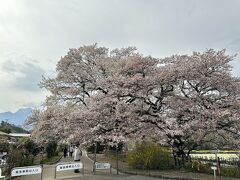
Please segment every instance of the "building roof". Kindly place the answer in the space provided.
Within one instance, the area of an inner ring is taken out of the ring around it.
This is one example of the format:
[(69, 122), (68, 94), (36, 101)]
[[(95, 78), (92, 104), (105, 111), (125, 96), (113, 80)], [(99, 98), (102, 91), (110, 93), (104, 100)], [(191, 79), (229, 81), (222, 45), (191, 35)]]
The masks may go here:
[(0, 136), (10, 136), (10, 135), (4, 132), (0, 131)]
[(10, 133), (9, 136), (14, 137), (30, 137), (31, 134), (23, 133)]

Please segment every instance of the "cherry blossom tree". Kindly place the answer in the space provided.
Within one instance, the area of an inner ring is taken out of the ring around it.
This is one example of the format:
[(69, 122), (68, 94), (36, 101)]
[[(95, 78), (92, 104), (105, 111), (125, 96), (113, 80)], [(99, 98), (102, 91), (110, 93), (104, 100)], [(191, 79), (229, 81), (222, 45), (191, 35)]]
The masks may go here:
[[(97, 138), (114, 144), (125, 141), (127, 137), (139, 139), (146, 137), (154, 137), (159, 143), (171, 146), (175, 157), (182, 158), (182, 165), (191, 151), (206, 142), (213, 141), (212, 137), (221, 136), (222, 139), (231, 137), (233, 139), (239, 136), (239, 99), (240, 89), (239, 78), (232, 76), (230, 63), (234, 57), (226, 55), (225, 51), (215, 51), (211, 49), (201, 53), (195, 52), (191, 55), (177, 55), (162, 59), (155, 58), (137, 53), (134, 47), (110, 50), (104, 47), (99, 47), (95, 45), (85, 46), (75, 49), (70, 49), (67, 55), (61, 58), (57, 65), (57, 76), (53, 78), (44, 78), (40, 85), (50, 91), (52, 95), (46, 99), (46, 109), (41, 112), (36, 111), (28, 121), (35, 124), (34, 132), (39, 133), (53, 134), (63, 139), (78, 139), (83, 143), (90, 143)], [(233, 143), (239, 144), (238, 140)]]
[[(177, 156), (185, 156), (185, 150), (189, 152), (205, 142), (209, 139), (209, 135), (217, 134), (219, 136), (225, 136), (230, 134), (234, 136), (239, 136), (239, 89), (239, 78), (232, 77), (231, 70), (229, 63), (233, 58), (233, 57), (226, 55), (224, 50), (217, 52), (211, 49), (203, 53), (195, 53), (191, 56), (174, 56), (165, 60), (174, 65), (171, 68), (178, 71), (177, 83), (174, 87), (174, 96), (169, 96), (166, 102), (168, 104), (170, 112), (166, 115), (173, 120), (168, 126), (169, 132), (165, 134), (167, 135), (169, 144), (177, 149)], [(210, 139), (212, 141), (215, 139)]]
[[(64, 138), (63, 133), (68, 134), (69, 138), (80, 137), (88, 138), (89, 140), (101, 135), (93, 132), (104, 126), (97, 123), (97, 116), (91, 116), (98, 114), (93, 112), (95, 106), (91, 106), (91, 97), (93, 97), (100, 93), (107, 94), (109, 87), (104, 80), (108, 77), (113, 75), (115, 71), (117, 63), (116, 61), (134, 54), (135, 48), (114, 49), (112, 52), (108, 52), (107, 48), (99, 47), (95, 44), (90, 46), (84, 46), (77, 49), (70, 49), (67, 55), (62, 58), (57, 65), (57, 74), (56, 78), (44, 78), (40, 85), (48, 90), (53, 94), (46, 99), (47, 108), (40, 113), (37, 117), (33, 113), (33, 116), (29, 118), (28, 123), (35, 123), (35, 128), (36, 132), (46, 131), (51, 130), (54, 126), (55, 135), (60, 135)], [(65, 113), (67, 103), (71, 103), (71, 113)], [(116, 134), (116, 137), (122, 138), (121, 134)], [(109, 137), (106, 133), (105, 135), (109, 140)], [(95, 121), (93, 121), (93, 117), (95, 117)], [(54, 121), (57, 123), (50, 123)], [(48, 126), (45, 125), (49, 122)], [(66, 129), (71, 129), (70, 131)], [(71, 121), (67, 120), (71, 119)]]

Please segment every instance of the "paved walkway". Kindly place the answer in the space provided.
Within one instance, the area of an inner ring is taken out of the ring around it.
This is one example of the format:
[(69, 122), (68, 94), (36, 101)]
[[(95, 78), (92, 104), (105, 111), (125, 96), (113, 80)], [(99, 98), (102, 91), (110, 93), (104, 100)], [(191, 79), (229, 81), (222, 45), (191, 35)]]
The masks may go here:
[[(94, 175), (92, 170), (93, 168), (93, 161), (87, 157), (86, 152), (83, 152), (83, 155), (81, 161), (84, 165), (84, 176), (80, 173), (74, 173), (74, 171), (73, 170), (57, 172), (57, 179), (72, 180), (78, 179), (87, 180), (156, 180), (156, 178), (150, 177), (134, 175), (128, 175), (120, 173), (117, 176), (116, 170), (112, 168), (112, 174), (110, 174), (109, 170), (107, 170), (97, 171), (95, 175)], [(43, 168), (43, 180), (52, 180), (54, 179), (55, 165), (44, 165)], [(20, 180), (40, 180), (40, 175), (33, 175), (29, 176), (23, 176), (16, 179)], [(68, 157), (69, 158), (63, 158), (59, 161), (61, 162), (73, 162), (73, 159)], [(158, 180), (162, 180), (164, 179), (157, 178)]]

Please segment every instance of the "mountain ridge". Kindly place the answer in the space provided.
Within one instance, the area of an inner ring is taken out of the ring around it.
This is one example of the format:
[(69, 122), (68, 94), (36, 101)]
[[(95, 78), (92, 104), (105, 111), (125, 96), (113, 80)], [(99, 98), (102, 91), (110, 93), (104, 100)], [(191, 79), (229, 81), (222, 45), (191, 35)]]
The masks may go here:
[(0, 127), (0, 131), (7, 133), (29, 133), (29, 131), (25, 129), (21, 128), (23, 127), (18, 126), (2, 121), (1, 120)]
[(5, 121), (11, 124), (13, 124), (17, 126), (21, 126), (27, 118), (29, 116), (32, 114), (32, 108), (21, 108), (19, 109), (15, 112), (14, 113), (9, 111), (0, 113), (0, 121)]

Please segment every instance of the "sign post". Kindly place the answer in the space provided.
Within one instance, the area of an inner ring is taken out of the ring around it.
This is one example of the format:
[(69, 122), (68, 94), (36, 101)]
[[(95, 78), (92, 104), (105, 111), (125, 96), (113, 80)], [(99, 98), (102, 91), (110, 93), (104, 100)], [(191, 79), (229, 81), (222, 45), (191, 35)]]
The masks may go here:
[(214, 178), (216, 178), (216, 173), (217, 167), (216, 166), (212, 166), (211, 168), (214, 172)]
[(69, 170), (82, 169), (82, 175), (84, 175), (84, 167), (83, 163), (79, 162), (67, 162), (63, 163), (58, 163), (55, 168), (54, 180), (55, 179), (57, 178), (57, 172), (60, 171), (65, 171)]
[(23, 176), (37, 174), (41, 174), (41, 180), (42, 180), (42, 168), (43, 170), (42, 166), (28, 166), (24, 167), (16, 167), (11, 170), (10, 180), (13, 177), (19, 176)]
[[(217, 155), (220, 151), (220, 150), (216, 148), (212, 150), (212, 153), (215, 154), (216, 166), (217, 170), (220, 172), (220, 168), (219, 170), (220, 166), (219, 168), (218, 156)], [(214, 172), (215, 174), (215, 171)], [(221, 173), (219, 173), (219, 174), (220, 174)]]

